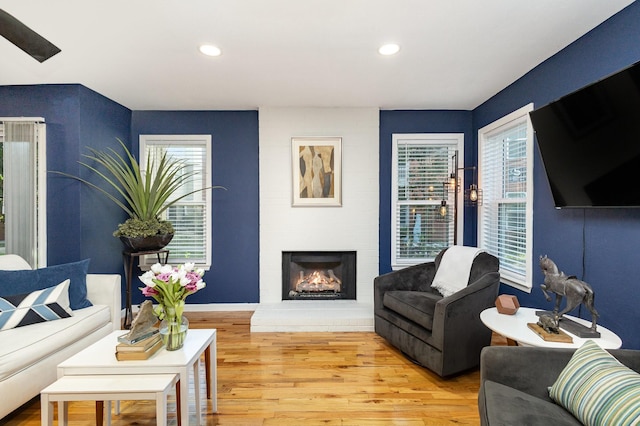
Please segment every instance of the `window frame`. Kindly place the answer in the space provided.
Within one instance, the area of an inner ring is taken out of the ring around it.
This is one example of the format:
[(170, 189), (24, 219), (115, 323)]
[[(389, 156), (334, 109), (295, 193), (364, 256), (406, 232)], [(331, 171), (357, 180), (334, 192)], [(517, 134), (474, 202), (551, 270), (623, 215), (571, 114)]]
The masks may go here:
[[(407, 134), (396, 133), (392, 135), (392, 160), (391, 189), (391, 270), (398, 270), (406, 267), (433, 260), (433, 257), (413, 258), (400, 258), (397, 244), (398, 238), (398, 206), (403, 203), (399, 203), (399, 178), (398, 149), (401, 144), (406, 145), (440, 146), (455, 147), (458, 152), (458, 159), (462, 165), (464, 157), (464, 133), (411, 133)], [(457, 203), (457, 233), (459, 240), (464, 234), (464, 212), (460, 194), (449, 191), (448, 203)], [(459, 173), (458, 190), (465, 187), (464, 173)], [(452, 170), (451, 158), (448, 160), (449, 174)], [(452, 244), (457, 243), (452, 240)]]
[[(142, 174), (146, 165), (147, 151), (147, 147), (160, 145), (169, 146), (192, 145), (202, 145), (205, 149), (204, 176), (204, 187), (209, 189), (212, 185), (212, 136), (204, 134), (200, 135), (155, 135), (141, 134), (139, 137), (139, 162)], [(209, 270), (212, 264), (212, 199), (211, 190), (207, 189), (202, 191), (204, 199), (205, 213), (204, 225), (205, 247), (205, 258), (195, 260), (196, 266), (205, 270)], [(140, 266), (146, 268), (157, 262), (157, 256), (145, 256), (141, 258)], [(172, 262), (170, 256), (170, 263), (181, 263), (194, 261), (187, 258), (176, 258)], [(166, 248), (170, 249), (171, 243)]]
[[(531, 292), (533, 285), (532, 281), (533, 271), (533, 194), (534, 188), (533, 184), (534, 168), (534, 133), (529, 114), (534, 108), (534, 104), (530, 103), (483, 127), (478, 130), (478, 176), (480, 188), (484, 187), (482, 183), (486, 175), (483, 153), (490, 138), (495, 135), (502, 133), (513, 127), (524, 124), (526, 125), (526, 143), (525, 147), (526, 157), (526, 193), (524, 197), (516, 200), (523, 200), (525, 204), (525, 257), (524, 264), (525, 274), (503, 269), (501, 261), (501, 282), (526, 292)], [(499, 232), (498, 229), (485, 230), (484, 223), (489, 208), (495, 204), (505, 204), (492, 200), (489, 193), (485, 190), (483, 196), (483, 202), (478, 211), (478, 219), (477, 234), (479, 247), (487, 248), (486, 239), (486, 233), (492, 231)], [(491, 254), (500, 257), (499, 253), (493, 253), (489, 250)], [(506, 172), (501, 168), (502, 176)]]
[(35, 230), (35, 234), (33, 252), (35, 257), (34, 264), (30, 265), (34, 268), (41, 268), (47, 266), (47, 173), (46, 140), (47, 142), (45, 119), (42, 117), (0, 117), (0, 143), (4, 143), (4, 122), (29, 122), (34, 123), (36, 130), (35, 147), (34, 152), (35, 158), (33, 159), (35, 171), (34, 182), (36, 182), (35, 199), (36, 206), (33, 219), (33, 223)]

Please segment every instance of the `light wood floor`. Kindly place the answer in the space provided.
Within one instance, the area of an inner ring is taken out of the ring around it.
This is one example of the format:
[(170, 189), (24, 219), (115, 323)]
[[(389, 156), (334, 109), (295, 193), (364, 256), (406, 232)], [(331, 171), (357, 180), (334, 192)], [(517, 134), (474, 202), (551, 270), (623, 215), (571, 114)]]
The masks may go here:
[[(479, 374), (477, 370), (446, 380), (412, 363), (374, 333), (250, 333), (250, 312), (187, 313), (192, 328), (218, 328), (217, 346), (218, 386), (218, 413), (212, 413), (210, 403), (203, 404), (202, 423), (209, 425), (345, 425), (360, 426), (383, 425), (479, 425), (477, 405)], [(123, 401), (120, 414), (111, 420), (114, 426), (155, 424), (155, 407), (152, 401)], [(36, 426), (40, 424), (40, 398), (35, 398), (18, 410), (0, 421), (0, 425)], [(70, 426), (94, 425), (94, 402), (75, 402), (70, 404)], [(175, 395), (169, 401), (169, 425), (175, 425)], [(195, 405), (191, 400), (190, 407), (192, 424), (196, 424)], [(494, 336), (493, 344), (505, 344), (504, 339)]]

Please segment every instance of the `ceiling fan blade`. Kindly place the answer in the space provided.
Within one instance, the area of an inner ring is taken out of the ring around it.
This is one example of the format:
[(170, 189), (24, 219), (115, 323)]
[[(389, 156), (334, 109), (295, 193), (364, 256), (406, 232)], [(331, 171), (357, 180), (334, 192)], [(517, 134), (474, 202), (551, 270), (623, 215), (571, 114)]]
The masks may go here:
[(50, 58), (61, 51), (60, 49), (5, 11), (0, 8), (0, 34), (12, 43), (30, 55), (41, 63)]

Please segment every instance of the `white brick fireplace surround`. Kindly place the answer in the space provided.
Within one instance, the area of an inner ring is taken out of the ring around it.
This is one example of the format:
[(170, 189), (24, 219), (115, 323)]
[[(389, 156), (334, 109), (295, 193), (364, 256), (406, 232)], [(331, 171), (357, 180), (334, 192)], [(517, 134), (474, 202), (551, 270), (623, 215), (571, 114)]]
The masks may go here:
[[(251, 332), (328, 331), (373, 331), (373, 279), (378, 275), (379, 141), (379, 110), (375, 108), (259, 108), (260, 168), (260, 301), (251, 320)], [(324, 301), (292, 300), (282, 301), (282, 251), (353, 251), (357, 252), (356, 277), (356, 300), (328, 300)], [(292, 207), (291, 137), (337, 136), (342, 138), (342, 207)]]

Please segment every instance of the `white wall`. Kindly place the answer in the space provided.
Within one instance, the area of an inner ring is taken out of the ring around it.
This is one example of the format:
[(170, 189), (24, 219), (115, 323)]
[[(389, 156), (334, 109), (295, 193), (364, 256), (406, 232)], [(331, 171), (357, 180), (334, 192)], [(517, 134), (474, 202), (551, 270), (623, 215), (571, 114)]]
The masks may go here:
[[(260, 220), (260, 304), (281, 302), (281, 256), (283, 251), (344, 250), (355, 250), (357, 254), (357, 303), (373, 304), (373, 278), (378, 275), (379, 171), (379, 110), (375, 108), (259, 108)], [(292, 192), (291, 137), (336, 136), (342, 137), (342, 207), (292, 207)]]

